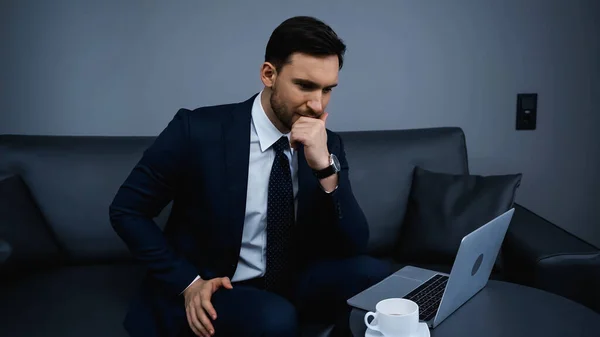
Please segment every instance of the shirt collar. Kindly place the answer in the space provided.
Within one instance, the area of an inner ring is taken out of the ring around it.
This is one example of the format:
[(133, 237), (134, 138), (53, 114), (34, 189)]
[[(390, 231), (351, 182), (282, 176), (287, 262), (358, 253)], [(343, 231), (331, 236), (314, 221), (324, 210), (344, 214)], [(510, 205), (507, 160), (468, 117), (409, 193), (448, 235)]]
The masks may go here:
[(268, 118), (262, 105), (261, 98), (263, 91), (261, 91), (256, 97), (253, 103), (252, 110), (252, 119), (259, 141), (261, 152), (265, 152), (267, 150), (283, 136), (284, 136), (290, 139), (290, 133), (284, 134), (279, 131)]

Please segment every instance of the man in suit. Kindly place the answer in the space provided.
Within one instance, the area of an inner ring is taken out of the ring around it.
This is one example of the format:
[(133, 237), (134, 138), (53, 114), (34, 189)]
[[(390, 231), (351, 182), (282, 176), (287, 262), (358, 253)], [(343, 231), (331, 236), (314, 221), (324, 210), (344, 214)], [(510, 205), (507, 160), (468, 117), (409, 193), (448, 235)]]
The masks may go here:
[[(343, 64), (345, 45), (332, 29), (324, 23), (311, 17), (294, 17), (285, 21), (274, 30), (269, 40), (260, 73), (264, 89), (245, 102), (187, 110), (182, 108), (146, 151), (118, 191), (110, 207), (110, 219), (115, 230), (128, 246), (134, 257), (147, 267), (148, 273), (125, 319), (125, 326), (132, 337), (176, 336), (298, 336), (298, 321), (319, 320), (337, 322), (334, 334), (348, 335), (348, 310), (346, 299), (379, 281), (391, 273), (389, 266), (365, 255), (369, 234), (366, 219), (352, 192), (342, 138), (325, 128), (327, 117), (325, 110)], [(169, 220), (163, 233), (153, 220), (171, 200), (173, 204)]]

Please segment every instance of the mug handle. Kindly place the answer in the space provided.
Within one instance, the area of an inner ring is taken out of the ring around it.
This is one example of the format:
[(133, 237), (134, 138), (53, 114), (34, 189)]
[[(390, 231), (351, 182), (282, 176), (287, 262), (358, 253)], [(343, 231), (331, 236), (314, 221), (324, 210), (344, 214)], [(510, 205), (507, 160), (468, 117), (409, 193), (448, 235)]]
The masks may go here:
[(373, 325), (368, 322), (368, 318), (371, 316), (373, 316), (373, 320), (375, 320), (377, 318), (377, 314), (373, 312), (367, 312), (364, 317), (364, 321), (366, 326), (370, 329), (376, 331), (380, 331), (378, 327), (375, 325)]

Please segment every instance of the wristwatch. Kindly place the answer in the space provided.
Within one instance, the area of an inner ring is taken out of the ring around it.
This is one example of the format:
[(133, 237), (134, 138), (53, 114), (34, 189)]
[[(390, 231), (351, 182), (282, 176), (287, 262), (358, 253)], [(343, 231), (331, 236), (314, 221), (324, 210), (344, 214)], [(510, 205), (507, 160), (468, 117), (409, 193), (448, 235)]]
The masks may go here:
[(327, 167), (321, 170), (313, 170), (313, 174), (319, 179), (323, 179), (328, 177), (339, 172), (341, 170), (341, 166), (338, 159), (334, 154), (330, 154), (330, 165)]

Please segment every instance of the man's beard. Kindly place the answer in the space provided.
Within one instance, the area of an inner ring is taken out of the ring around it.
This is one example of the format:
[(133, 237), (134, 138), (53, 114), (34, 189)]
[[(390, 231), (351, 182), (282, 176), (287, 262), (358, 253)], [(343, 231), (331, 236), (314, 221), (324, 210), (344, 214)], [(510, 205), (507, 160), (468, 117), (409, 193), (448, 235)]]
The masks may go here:
[(275, 116), (276, 116), (283, 125), (285, 127), (289, 130), (293, 129), (292, 128), (292, 119), (294, 114), (290, 112), (286, 105), (282, 102), (278, 96), (277, 90), (273, 87), (273, 91), (270, 97), (270, 104)]

